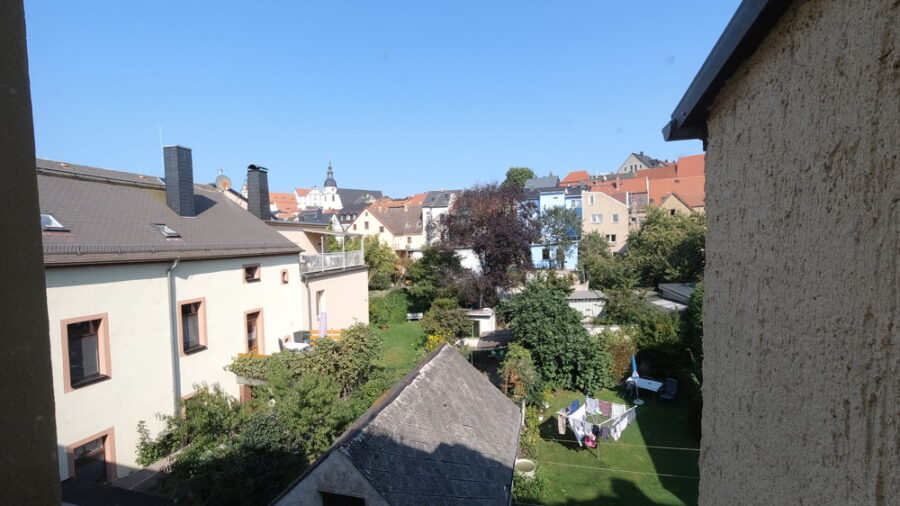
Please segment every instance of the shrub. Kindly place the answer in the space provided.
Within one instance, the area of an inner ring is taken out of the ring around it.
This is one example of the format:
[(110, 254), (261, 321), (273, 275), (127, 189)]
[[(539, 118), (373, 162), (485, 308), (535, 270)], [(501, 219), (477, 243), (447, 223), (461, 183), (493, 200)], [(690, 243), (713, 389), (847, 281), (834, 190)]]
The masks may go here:
[(410, 303), (407, 292), (403, 289), (400, 289), (389, 292), (385, 297), (370, 297), (369, 308), (370, 321), (377, 325), (386, 325), (402, 323), (406, 321), (406, 316), (410, 308)]
[(534, 478), (527, 478), (516, 473), (514, 477), (513, 492), (514, 502), (526, 504), (545, 504), (548, 490), (548, 483), (543, 469), (539, 467), (536, 470)]
[(426, 337), (424, 345), (425, 350), (429, 353), (437, 349), (440, 345), (448, 342), (446, 338), (442, 335), (438, 334), (431, 334)]
[(466, 315), (466, 311), (458, 308), (455, 299), (444, 299), (440, 298), (434, 300), (430, 309), (425, 313), (421, 323), (423, 328), (428, 335), (440, 335), (449, 338), (457, 338), (469, 335), (471, 328), (471, 323)]
[(610, 373), (614, 381), (620, 381), (630, 373), (632, 364), (631, 360), (633, 356), (637, 354), (637, 346), (634, 340), (629, 337), (624, 331), (615, 331), (605, 330), (600, 334), (599, 338), (605, 342), (611, 358)]
[(524, 398), (532, 399), (537, 391), (540, 381), (530, 353), (527, 349), (516, 343), (510, 343), (505, 359), (499, 371), (501, 390), (509, 396), (516, 403)]
[(541, 442), (538, 412), (536, 408), (530, 406), (525, 409), (525, 425), (522, 431), (520, 442), (520, 448), (523, 455), (529, 458), (537, 458), (539, 446)]

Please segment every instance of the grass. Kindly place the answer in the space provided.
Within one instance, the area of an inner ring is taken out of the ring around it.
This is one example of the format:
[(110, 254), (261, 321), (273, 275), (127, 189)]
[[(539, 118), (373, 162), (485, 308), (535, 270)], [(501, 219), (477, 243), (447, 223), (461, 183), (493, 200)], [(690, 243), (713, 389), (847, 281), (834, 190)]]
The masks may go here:
[[(636, 421), (624, 431), (619, 441), (601, 441), (595, 449), (578, 447), (570, 430), (564, 435), (558, 434), (554, 413), (576, 399), (583, 403), (584, 395), (573, 392), (557, 391), (540, 427), (542, 439), (536, 460), (548, 483), (547, 504), (588, 505), (635, 504), (660, 504), (671, 505), (696, 504), (698, 499), (698, 451), (651, 448), (646, 446), (689, 448), (699, 448), (699, 442), (692, 434), (688, 424), (690, 406), (685, 398), (674, 404), (653, 398), (649, 392), (641, 392), (646, 403), (638, 408)], [(628, 404), (617, 392), (605, 390), (598, 394), (600, 399)], [(689, 478), (664, 477), (657, 474), (684, 476)], [(637, 473), (610, 471), (609, 469), (639, 472)], [(554, 439), (565, 441), (547, 441)]]
[(377, 361), (378, 365), (383, 366), (389, 370), (406, 372), (412, 369), (418, 362), (418, 352), (420, 344), (424, 338), (424, 331), (420, 323), (416, 321), (395, 324), (391, 324), (387, 330), (382, 330), (375, 328), (375, 332), (383, 339), (383, 348), (381, 358)]

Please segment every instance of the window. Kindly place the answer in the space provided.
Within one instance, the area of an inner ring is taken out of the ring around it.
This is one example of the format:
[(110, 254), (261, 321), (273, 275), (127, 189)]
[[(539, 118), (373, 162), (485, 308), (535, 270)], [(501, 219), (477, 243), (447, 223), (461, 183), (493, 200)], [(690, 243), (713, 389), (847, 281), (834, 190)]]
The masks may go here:
[(78, 481), (101, 483), (110, 482), (116, 478), (114, 434), (114, 429), (110, 428), (66, 447), (66, 452), (68, 467), (68, 476)]
[(408, 236), (406, 239), (406, 241), (408, 245), (411, 244), (412, 240), (412, 237)]
[(358, 497), (319, 491), (321, 502), (323, 506), (365, 506), (365, 499)]
[(261, 280), (261, 271), (260, 264), (247, 264), (243, 266), (244, 278), (244, 282), (249, 283), (253, 282), (257, 282)]
[(354, 223), (352, 228), (354, 229), (352, 230), (357, 230), (357, 224)]
[(670, 211), (670, 215), (673, 216), (677, 215), (676, 214), (676, 210), (675, 209), (671, 209)]
[(589, 198), (589, 204), (592, 205), (594, 204), (594, 195), (590, 195)]
[(613, 215), (612, 213), (612, 223), (619, 223), (619, 215), (614, 213)]
[(158, 223), (152, 225), (167, 238), (177, 238), (181, 237), (180, 234), (164, 224)]
[(550, 260), (551, 256), (550, 255), (550, 249), (549, 247), (546, 247), (542, 248), (542, 260)]
[(603, 215), (601, 214), (592, 214), (591, 217), (591, 222), (594, 223), (603, 223)]
[(288, 270), (284, 268), (281, 272), (281, 278), (282, 284), (288, 284), (289, 282), (289, 277)]
[(64, 355), (67, 362), (64, 366), (65, 390), (70, 391), (109, 378), (110, 374), (109, 357), (109, 346), (106, 319), (106, 314), (73, 320), (67, 320), (63, 322)]
[(614, 234), (607, 234), (606, 237), (607, 241), (612, 244), (616, 243), (616, 235)]
[(179, 330), (181, 334), (182, 350), (182, 356), (207, 349), (206, 348), (205, 323), (205, 313), (202, 301), (191, 301), (180, 304), (180, 325)]
[(245, 313), (247, 352), (252, 354), (261, 355), (262, 351), (261, 312), (261, 309)]
[(325, 311), (325, 290), (318, 290), (316, 293), (316, 313), (317, 317), (323, 312)]
[(366, 221), (364, 223), (364, 229), (367, 230), (369, 229), (369, 223), (370, 222)]
[(379, 232), (382, 233), (384, 232), (384, 228), (383, 226), (379, 226)]
[(58, 221), (53, 215), (49, 214), (40, 214), (42, 230), (46, 231), (67, 232), (70, 231)]

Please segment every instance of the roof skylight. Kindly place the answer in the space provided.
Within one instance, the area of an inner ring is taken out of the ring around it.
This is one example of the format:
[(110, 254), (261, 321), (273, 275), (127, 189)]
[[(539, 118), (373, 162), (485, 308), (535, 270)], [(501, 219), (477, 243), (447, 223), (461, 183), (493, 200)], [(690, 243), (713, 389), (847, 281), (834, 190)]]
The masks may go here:
[(179, 233), (169, 227), (165, 224), (158, 223), (152, 225), (166, 237), (169, 238), (176, 238), (181, 237)]
[(56, 231), (65, 232), (69, 230), (63, 225), (51, 214), (41, 214), (41, 226), (44, 231)]

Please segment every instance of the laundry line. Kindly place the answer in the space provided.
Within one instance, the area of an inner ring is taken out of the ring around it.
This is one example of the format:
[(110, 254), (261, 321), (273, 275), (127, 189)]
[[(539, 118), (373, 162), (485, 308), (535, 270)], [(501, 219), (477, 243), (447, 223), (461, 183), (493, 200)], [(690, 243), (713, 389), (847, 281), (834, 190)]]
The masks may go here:
[[(680, 447), (672, 447), (649, 445), (642, 445), (612, 442), (602, 442), (598, 441), (598, 444), (620, 446), (647, 448), (658, 449), (676, 450), (687, 451), (700, 451), (700, 448)], [(577, 441), (573, 440), (567, 440), (551, 438), (541, 438), (542, 440), (566, 443), (573, 443), (577, 444)]]
[(657, 476), (662, 477), (690, 479), (699, 479), (699, 477), (667, 474), (626, 470), (588, 466), (573, 464), (569, 464), (545, 461), (540, 461), (534, 460), (535, 463), (561, 466), (606, 471), (626, 473)]

